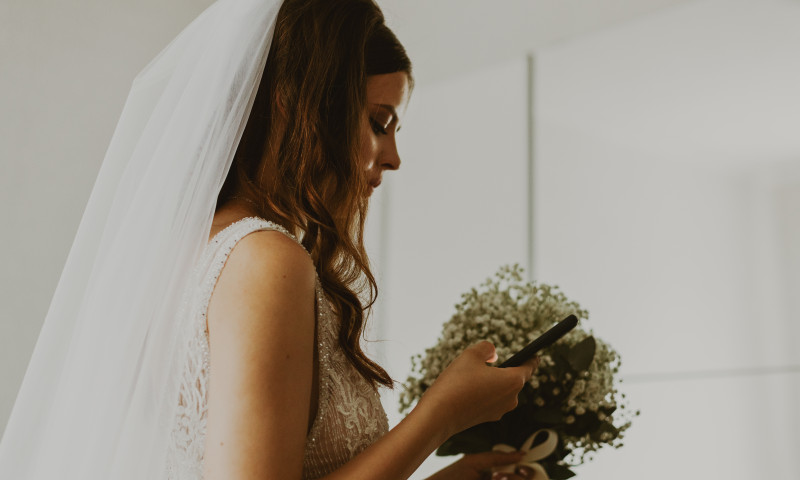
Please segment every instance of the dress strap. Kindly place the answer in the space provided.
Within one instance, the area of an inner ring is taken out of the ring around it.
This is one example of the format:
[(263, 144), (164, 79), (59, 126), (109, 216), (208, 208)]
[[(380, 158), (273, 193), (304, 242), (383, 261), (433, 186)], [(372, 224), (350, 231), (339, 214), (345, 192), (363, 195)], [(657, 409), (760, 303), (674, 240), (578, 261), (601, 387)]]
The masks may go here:
[(260, 230), (273, 230), (282, 233), (296, 242), (302, 247), (302, 243), (295, 236), (282, 226), (274, 222), (255, 216), (249, 216), (232, 223), (218, 233), (209, 241), (208, 246), (213, 250), (222, 243), (228, 243), (232, 237), (237, 239), (232, 244), (237, 243), (239, 239), (250, 233)]
[[(231, 251), (240, 240), (249, 233), (262, 230), (270, 230), (277, 231), (289, 237), (301, 246), (308, 253), (296, 237), (286, 230), (283, 226), (259, 217), (245, 217), (229, 225), (214, 236), (207, 245), (203, 261), (198, 266), (198, 275), (202, 275), (201, 284), (199, 290), (201, 310), (200, 314), (204, 318), (214, 288), (224, 266)], [(321, 288), (318, 275), (314, 272), (317, 278), (316, 286), (318, 297)], [(208, 326), (203, 326), (206, 331)]]

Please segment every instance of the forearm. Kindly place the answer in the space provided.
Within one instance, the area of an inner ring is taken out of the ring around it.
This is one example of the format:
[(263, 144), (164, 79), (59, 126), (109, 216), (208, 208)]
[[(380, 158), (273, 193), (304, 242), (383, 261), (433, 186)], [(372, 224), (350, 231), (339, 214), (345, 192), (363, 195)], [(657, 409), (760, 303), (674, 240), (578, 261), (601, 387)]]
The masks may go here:
[(396, 426), (379, 440), (334, 472), (324, 477), (323, 480), (341, 480), (357, 478), (361, 480), (405, 480), (415, 471), (424, 460), (444, 442), (448, 436), (438, 421), (431, 415), (435, 412), (417, 407)]

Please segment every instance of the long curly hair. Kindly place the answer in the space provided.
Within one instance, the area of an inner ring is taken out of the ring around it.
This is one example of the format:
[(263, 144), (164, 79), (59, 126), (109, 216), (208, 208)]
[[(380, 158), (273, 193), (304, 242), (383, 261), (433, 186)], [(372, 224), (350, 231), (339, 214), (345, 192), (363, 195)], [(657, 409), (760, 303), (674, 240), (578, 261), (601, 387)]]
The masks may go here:
[(366, 318), (377, 296), (378, 290), (364, 246), (363, 231), (368, 204), (367, 183), (360, 154), (362, 120), (366, 107), (366, 80), (369, 75), (405, 72), (413, 89), (411, 63), (404, 48), (386, 25), (382, 12), (373, 0), (285, 0), (279, 11), (268, 58), (253, 106), (227, 177), (218, 196), (218, 208), (235, 196), (247, 199), (262, 217), (277, 223), (298, 234), (304, 247), (311, 253), (323, 288), (341, 322), (338, 341), (346, 356), (363, 377), (372, 383), (393, 387), (393, 381), (384, 369), (366, 356), (360, 346)]

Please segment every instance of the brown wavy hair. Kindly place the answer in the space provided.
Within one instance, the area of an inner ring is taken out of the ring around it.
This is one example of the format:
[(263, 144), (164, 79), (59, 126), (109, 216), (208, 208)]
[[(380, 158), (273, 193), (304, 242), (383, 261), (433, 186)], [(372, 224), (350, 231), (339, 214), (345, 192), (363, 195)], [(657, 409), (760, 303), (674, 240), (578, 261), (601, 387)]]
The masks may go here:
[(322, 286), (341, 322), (338, 341), (346, 356), (363, 377), (372, 383), (393, 387), (393, 381), (384, 369), (366, 356), (360, 345), (366, 318), (377, 296), (377, 287), (364, 246), (363, 231), (368, 204), (367, 183), (360, 154), (362, 118), (366, 111), (366, 80), (369, 75), (405, 72), (413, 89), (411, 63), (404, 48), (386, 25), (382, 12), (373, 0), (285, 0), (279, 11), (267, 61), (254, 103), (227, 177), (218, 196), (217, 206), (221, 206), (235, 196), (249, 201), (261, 217), (282, 225), (302, 238), (301, 242), (313, 258)]

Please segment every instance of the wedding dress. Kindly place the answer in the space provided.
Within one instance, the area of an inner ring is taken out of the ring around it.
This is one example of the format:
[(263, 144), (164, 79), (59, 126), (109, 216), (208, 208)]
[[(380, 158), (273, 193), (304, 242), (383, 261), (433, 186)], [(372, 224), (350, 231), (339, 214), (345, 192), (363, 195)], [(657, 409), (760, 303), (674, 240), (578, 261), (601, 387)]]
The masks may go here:
[[(313, 479), (331, 473), (370, 445), (388, 431), (388, 421), (375, 388), (363, 378), (347, 359), (338, 344), (338, 321), (317, 277), (316, 286), (316, 312), (317, 332), (316, 347), (319, 360), (319, 389), (317, 413), (306, 441), (303, 465), (303, 479)], [(207, 403), (208, 379), (210, 369), (206, 312), (213, 289), (228, 256), (239, 240), (249, 233), (261, 230), (278, 231), (297, 241), (295, 237), (279, 225), (258, 217), (248, 217), (233, 223), (215, 235), (206, 246), (192, 273), (191, 287), (185, 294), (182, 308), (189, 309), (188, 315), (178, 315), (187, 323), (180, 326), (183, 364), (180, 376), (176, 380), (179, 384), (178, 407), (172, 430), (172, 442), (168, 451), (166, 469), (170, 480), (198, 480), (202, 478), (202, 465), (208, 409)]]

